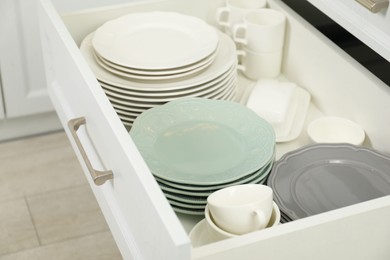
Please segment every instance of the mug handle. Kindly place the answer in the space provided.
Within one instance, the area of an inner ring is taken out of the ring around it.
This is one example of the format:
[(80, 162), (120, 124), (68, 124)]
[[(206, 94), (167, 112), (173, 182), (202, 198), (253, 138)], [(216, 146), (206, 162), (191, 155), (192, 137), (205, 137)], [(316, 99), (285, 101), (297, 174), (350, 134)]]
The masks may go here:
[[(247, 55), (245, 51), (241, 50), (238, 50), (236, 51), (237, 57), (245, 57)], [(237, 67), (238, 70), (242, 72), (245, 72), (246, 71), (246, 67), (244, 65), (240, 64), (238, 64)]]
[(259, 209), (257, 210), (255, 210), (254, 213), (258, 219), (259, 222), (261, 227), (266, 227), (268, 223), (265, 215), (263, 211)]
[[(225, 27), (229, 27), (230, 25), (229, 18), (230, 20), (230, 9), (227, 7), (221, 7), (217, 9), (216, 15), (216, 19), (218, 24)], [(227, 21), (223, 21), (222, 18), (225, 15), (227, 15)]]
[[(232, 35), (233, 35), (233, 39), (236, 43), (240, 43), (244, 45), (247, 45), (248, 43), (246, 35), (247, 31), (247, 25), (244, 23), (240, 23), (242, 24), (237, 24), (233, 26)], [(240, 30), (242, 30), (244, 35), (243, 38), (241, 38), (237, 35)]]

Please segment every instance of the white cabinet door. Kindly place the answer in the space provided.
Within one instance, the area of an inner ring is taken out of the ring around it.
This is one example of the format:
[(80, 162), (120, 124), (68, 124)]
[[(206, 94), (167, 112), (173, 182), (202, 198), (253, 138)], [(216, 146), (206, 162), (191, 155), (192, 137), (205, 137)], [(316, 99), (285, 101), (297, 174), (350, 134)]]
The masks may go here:
[(2, 0), (0, 3), (0, 35), (5, 36), (1, 38), (0, 45), (0, 62), (2, 77), (4, 101), (8, 119), (9, 118), (34, 114), (53, 110), (47, 91), (40, 45), (38, 22), (36, 12), (36, 5), (34, 0), (30, 1), (18, 0)]
[[(327, 15), (336, 22), (338, 23), (363, 42), (385, 58), (390, 62), (390, 7), (385, 7), (375, 14), (359, 4), (357, 0), (307, 0)], [(372, 3), (376, 1), (363, 1), (361, 2)]]
[[(119, 119), (93, 74), (81, 56), (79, 50), (50, 2), (43, 0), (38, 3), (46, 72), (49, 92), (63, 125), (68, 134), (87, 175), (97, 173), (88, 166), (95, 169), (112, 171), (114, 179), (106, 181), (102, 186), (95, 186), (90, 176), (87, 176), (120, 250), (125, 259), (160, 259), (175, 260), (190, 259), (190, 243), (187, 234), (165, 198), (162, 192), (135, 146), (125, 128)], [(74, 118), (85, 118), (85, 123), (77, 132), (76, 127), (69, 127), (68, 122)], [(77, 145), (77, 139), (81, 142), (82, 150)]]

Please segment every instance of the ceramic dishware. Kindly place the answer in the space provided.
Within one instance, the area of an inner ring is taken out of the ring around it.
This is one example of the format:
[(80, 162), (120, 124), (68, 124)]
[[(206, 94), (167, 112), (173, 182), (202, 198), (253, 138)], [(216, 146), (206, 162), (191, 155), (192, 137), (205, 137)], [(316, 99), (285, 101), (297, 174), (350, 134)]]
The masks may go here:
[(384, 196), (390, 195), (390, 157), (370, 148), (348, 144), (326, 144), (322, 143), (309, 145), (292, 151), (285, 154), (276, 162), (266, 183), (274, 190), (274, 199), (280, 208), (281, 212), (285, 219), (295, 220), (351, 205)]
[[(203, 215), (208, 195), (217, 190), (234, 185), (248, 183), (264, 183), (272, 167), (275, 156), (275, 136), (271, 125), (244, 105), (233, 102), (203, 98), (192, 98), (187, 97), (173, 100), (163, 105), (157, 106), (141, 113), (135, 120), (129, 133), (175, 212), (191, 215)], [(133, 114), (129, 114), (130, 122)]]
[(339, 117), (321, 117), (311, 122), (307, 128), (307, 132), (310, 139), (313, 143), (348, 143), (356, 145), (360, 145), (364, 142), (365, 136), (365, 131), (361, 126), (354, 122), (348, 119)]
[(253, 173), (266, 165), (273, 156), (275, 143), (275, 136), (271, 125), (252, 111), (244, 106), (234, 102), (221, 100), (212, 100), (205, 98), (182, 98), (170, 102), (164, 105), (155, 107), (144, 112), (136, 119), (130, 134), (137, 147), (154, 175), (171, 182), (199, 185), (219, 184), (234, 181)]
[[(120, 116), (121, 120), (129, 130), (136, 117), (145, 111), (151, 108), (179, 98), (190, 96), (193, 97), (201, 97), (213, 99), (232, 100), (235, 98), (237, 83), (237, 61), (236, 48), (233, 40), (222, 32), (217, 32), (219, 44), (214, 53), (210, 54), (214, 57), (210, 65), (198, 72), (183, 77), (183, 67), (179, 67), (156, 70), (149, 70), (137, 68), (142, 74), (143, 79), (139, 78), (140, 75), (136, 74), (131, 77), (123, 77), (116, 74), (105, 68), (109, 62), (103, 66), (101, 62), (99, 63), (97, 56), (104, 58), (98, 54), (94, 48), (92, 42), (95, 33), (92, 33), (85, 37), (80, 46), (80, 50), (101, 85), (113, 107)], [(136, 69), (126, 67), (127, 73)], [(191, 67), (190, 72), (196, 71), (196, 67)], [(189, 65), (184, 68), (187, 69), (193, 65)], [(115, 67), (122, 66), (116, 63)], [(143, 75), (145, 71), (149, 75)], [(138, 79), (133, 76), (137, 75)], [(181, 75), (177, 74), (179, 71)]]
[(274, 52), (266, 52), (260, 53), (249, 50), (245, 48), (236, 52), (241, 59), (241, 63), (238, 67), (238, 70), (242, 72), (246, 77), (253, 80), (257, 80), (265, 78), (275, 78), (280, 75), (282, 62), (283, 54), (282, 50)]
[(307, 113), (310, 103), (311, 96), (309, 92), (292, 82), (286, 81), (281, 81), (274, 79), (263, 79), (257, 81), (253, 87), (248, 97), (246, 105), (260, 116), (269, 122), (273, 126), (276, 137), (276, 142), (287, 142), (293, 140), (299, 136), (302, 132)]
[(122, 66), (144, 70), (153, 70), (170, 69), (189, 65), (197, 62), (207, 57), (215, 51), (218, 45), (219, 38), (215, 29), (199, 18), (174, 12), (165, 12), (156, 11), (150, 12), (131, 13), (109, 21), (105, 23), (97, 29), (92, 39), (92, 44), (96, 52), (102, 57), (111, 62)]
[(230, 34), (234, 25), (241, 22), (246, 14), (252, 11), (257, 9), (266, 7), (266, 0), (226, 0), (226, 6), (217, 9), (216, 17), (218, 24), (224, 27), (227, 33)]
[(232, 32), (234, 41), (242, 44), (251, 51), (256, 52), (272, 52), (270, 53), (280, 52), (284, 45), (284, 41), (286, 18), (284, 14), (277, 10), (265, 8), (251, 11), (245, 15), (242, 22), (233, 26)]
[[(226, 231), (217, 226), (210, 212), (209, 206), (207, 204), (204, 213), (206, 218), (199, 223), (203, 223), (198, 226), (199, 227), (194, 227), (190, 234), (190, 238), (192, 243), (198, 245), (222, 240), (238, 236), (238, 235)], [(268, 228), (276, 226), (280, 224), (281, 217), (281, 213), (279, 208), (274, 201), (272, 204), (272, 213), (268, 223), (265, 228)], [(197, 233), (203, 231), (203, 234)]]
[(271, 188), (267, 186), (259, 184), (245, 184), (228, 187), (217, 191), (208, 196), (207, 201), (212, 217), (216, 225), (226, 231), (235, 234), (243, 234), (265, 228), (269, 221), (272, 212), (273, 192)]

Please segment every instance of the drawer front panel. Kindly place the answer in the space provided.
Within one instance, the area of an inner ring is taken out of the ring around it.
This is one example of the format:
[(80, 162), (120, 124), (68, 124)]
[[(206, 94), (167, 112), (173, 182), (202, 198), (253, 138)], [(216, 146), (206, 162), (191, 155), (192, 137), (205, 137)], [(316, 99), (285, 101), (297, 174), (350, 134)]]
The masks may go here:
[(76, 151), (80, 150), (76, 145), (68, 127), (68, 121), (74, 118), (84, 117), (86, 122), (76, 133), (94, 169), (99, 170), (112, 170), (114, 179), (106, 181), (102, 186), (96, 186), (92, 181), (83, 158), (79, 152), (77, 154), (110, 226), (114, 236), (125, 259), (189, 259), (190, 247), (188, 238), (179, 221), (166, 200), (124, 127), (115, 113), (112, 107), (89, 68), (82, 58), (76, 45), (58, 16), (49, 2), (42, 1), (39, 8), (41, 21), (42, 38), (49, 93), (64, 127), (70, 137)]
[(251, 234), (253, 236), (240, 237), (225, 241), (225, 244), (217, 243), (194, 250), (193, 259), (202, 260), (231, 260), (236, 259), (255, 260), (259, 259), (276, 260), (292, 259), (297, 260), (314, 260), (344, 259), (365, 260), (369, 259), (376, 260), (386, 260), (390, 258), (390, 251), (388, 247), (388, 242), (390, 238), (390, 222), (384, 220), (390, 218), (390, 206), (383, 207), (384, 204), (390, 205), (390, 196), (363, 203), (356, 206), (348, 207), (335, 211), (325, 213), (279, 226), (273, 229)]

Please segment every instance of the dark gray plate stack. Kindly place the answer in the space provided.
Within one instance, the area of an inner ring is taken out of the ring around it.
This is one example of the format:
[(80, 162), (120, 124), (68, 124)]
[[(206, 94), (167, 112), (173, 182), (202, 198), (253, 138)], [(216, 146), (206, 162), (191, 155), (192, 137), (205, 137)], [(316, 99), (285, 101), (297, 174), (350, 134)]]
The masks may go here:
[(282, 222), (288, 222), (332, 210), (362, 202), (384, 196), (390, 195), (390, 157), (369, 148), (347, 144), (314, 144), (288, 153), (276, 162), (266, 183), (274, 190), (274, 199), (280, 208), (282, 216)]

